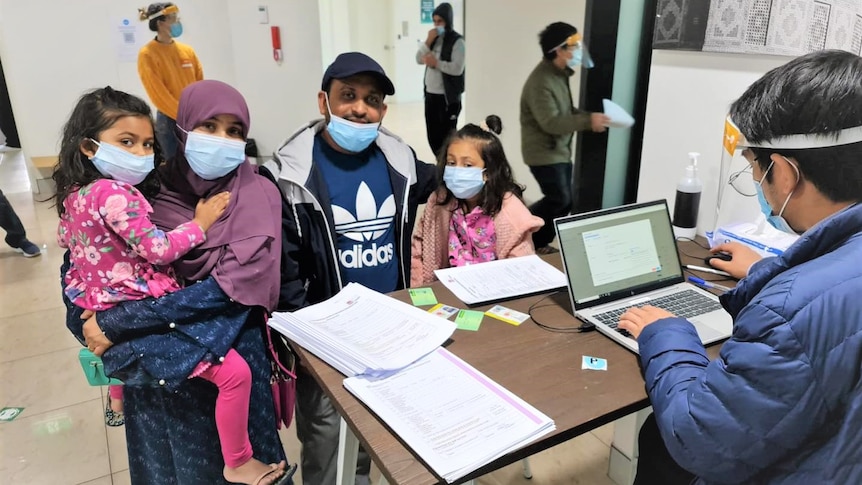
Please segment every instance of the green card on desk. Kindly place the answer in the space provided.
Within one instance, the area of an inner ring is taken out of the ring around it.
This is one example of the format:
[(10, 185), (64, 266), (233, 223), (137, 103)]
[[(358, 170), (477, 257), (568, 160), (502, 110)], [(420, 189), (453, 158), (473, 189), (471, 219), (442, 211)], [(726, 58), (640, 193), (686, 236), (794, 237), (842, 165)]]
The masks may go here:
[(432, 288), (416, 288), (408, 290), (413, 305), (417, 306), (436, 305), (438, 302)]
[(460, 310), (456, 317), (455, 321), (457, 328), (463, 330), (478, 331), (484, 315), (482, 312), (470, 310)]

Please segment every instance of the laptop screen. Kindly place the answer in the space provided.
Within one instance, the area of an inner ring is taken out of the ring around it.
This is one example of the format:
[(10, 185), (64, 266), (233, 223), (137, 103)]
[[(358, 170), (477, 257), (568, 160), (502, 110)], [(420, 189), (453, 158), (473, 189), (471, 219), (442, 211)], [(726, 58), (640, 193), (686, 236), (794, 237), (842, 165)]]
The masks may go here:
[(666, 203), (662, 201), (632, 205), (561, 218), (555, 221), (573, 302), (577, 308), (590, 307), (682, 282), (683, 277)]

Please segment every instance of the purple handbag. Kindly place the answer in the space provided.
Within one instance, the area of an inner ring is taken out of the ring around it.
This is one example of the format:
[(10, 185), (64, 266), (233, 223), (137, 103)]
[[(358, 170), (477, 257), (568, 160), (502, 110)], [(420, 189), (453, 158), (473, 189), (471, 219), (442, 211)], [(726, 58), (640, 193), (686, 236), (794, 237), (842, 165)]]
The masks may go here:
[(267, 337), (272, 371), (271, 382), (277, 429), (281, 429), (282, 423), (287, 429), (292, 422), (296, 395), (296, 356), (282, 336), (278, 333), (273, 337), (274, 330), (267, 325)]

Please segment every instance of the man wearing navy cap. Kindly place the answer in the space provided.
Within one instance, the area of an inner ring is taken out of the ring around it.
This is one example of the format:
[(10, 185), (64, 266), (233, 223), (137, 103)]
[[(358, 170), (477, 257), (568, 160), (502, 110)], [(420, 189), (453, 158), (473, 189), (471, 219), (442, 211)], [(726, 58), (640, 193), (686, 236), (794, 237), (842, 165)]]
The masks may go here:
[[(395, 94), (394, 86), (378, 63), (361, 52), (340, 54), (325, 71), (318, 99), (320, 113), (325, 119), (312, 121), (290, 137), (274, 154), (281, 189), (292, 208), (292, 216), (284, 219), (285, 243), (289, 256), (282, 264), (283, 278), (291, 282), (284, 285), (279, 309), (289, 311), (322, 301), (332, 296), (348, 283), (355, 282), (384, 293), (404, 288), (410, 281), (411, 237), (418, 204), (425, 202), (436, 186), (436, 166), (419, 161), (411, 147), (380, 125), (386, 111), (385, 96)], [(316, 485), (335, 485), (340, 417), (316, 381), (300, 365), (297, 386), (296, 420), (298, 436), (303, 445), (301, 462), (303, 482)], [(361, 449), (356, 483), (367, 483), (371, 460)]]

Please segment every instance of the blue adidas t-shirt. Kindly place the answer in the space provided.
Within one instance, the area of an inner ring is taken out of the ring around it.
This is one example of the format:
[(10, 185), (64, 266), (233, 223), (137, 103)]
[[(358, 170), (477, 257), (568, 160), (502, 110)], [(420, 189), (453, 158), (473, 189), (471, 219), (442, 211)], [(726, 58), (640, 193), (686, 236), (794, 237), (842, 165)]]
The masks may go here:
[(357, 154), (344, 154), (333, 149), (321, 136), (317, 135), (314, 142), (313, 159), (321, 171), (328, 188), (336, 232), (336, 246), (341, 274), (345, 284), (349, 282), (355, 282), (380, 292), (389, 292), (397, 289), (399, 277), (399, 267), (397, 254), (395, 225), (396, 205), (392, 190), (386, 159), (376, 144)]

